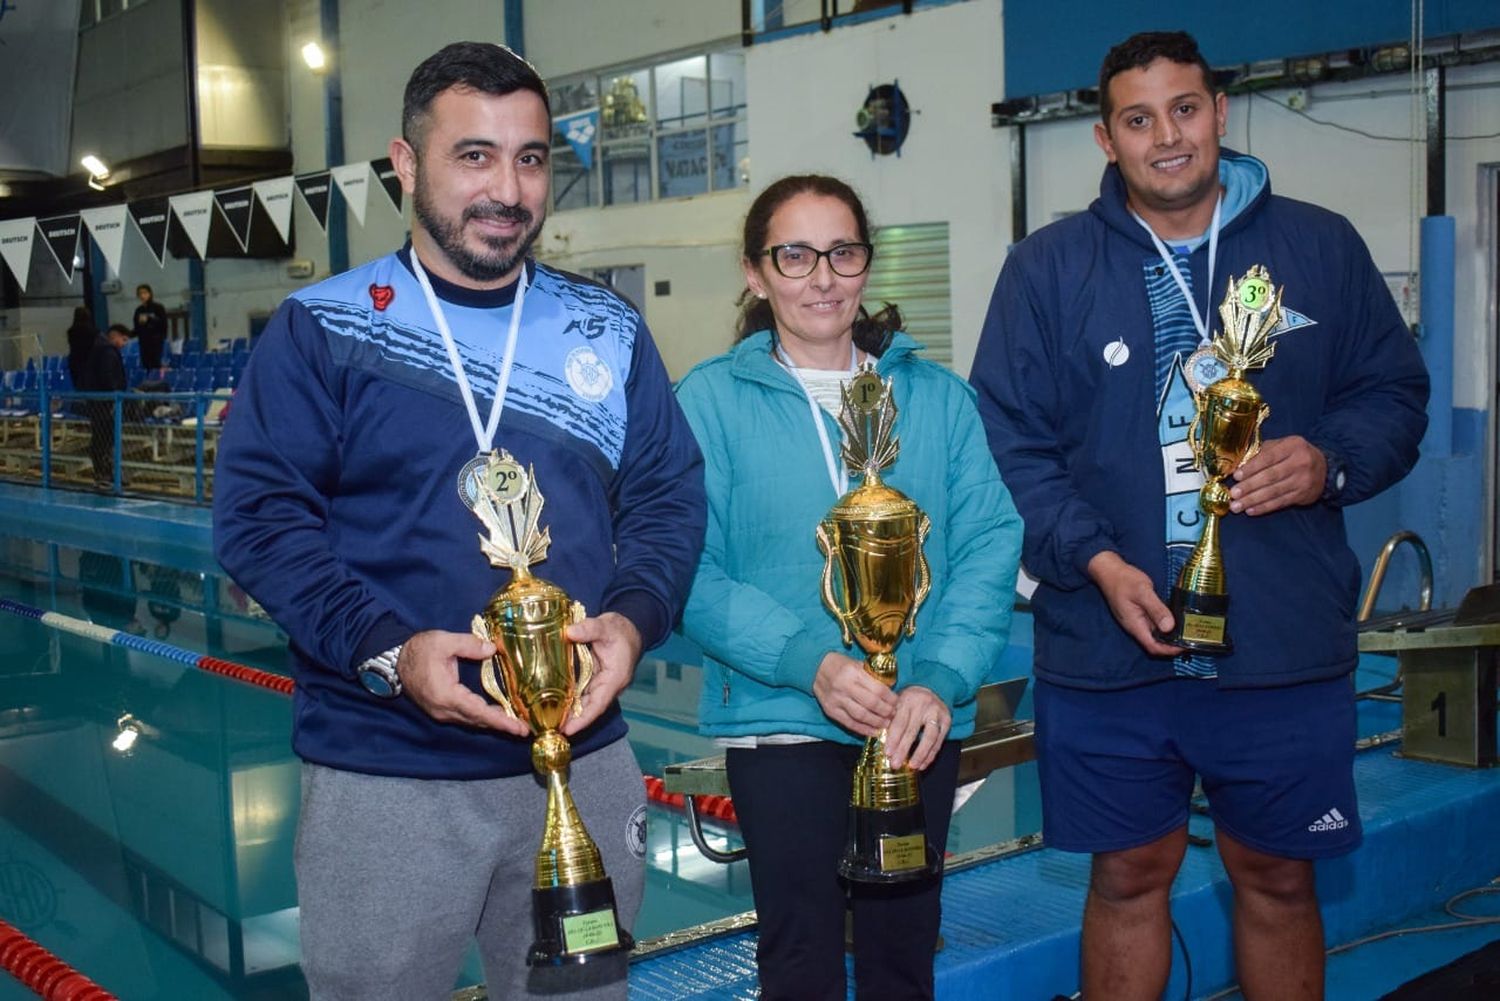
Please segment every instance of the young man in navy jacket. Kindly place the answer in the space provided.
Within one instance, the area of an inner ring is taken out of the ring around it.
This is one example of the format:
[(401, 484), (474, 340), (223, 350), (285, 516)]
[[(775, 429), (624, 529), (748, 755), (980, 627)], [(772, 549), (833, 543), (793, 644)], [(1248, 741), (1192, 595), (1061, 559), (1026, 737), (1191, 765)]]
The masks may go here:
[[(1312, 860), (1351, 851), (1361, 838), (1353, 784), (1356, 558), (1346, 543), (1341, 508), (1384, 490), (1410, 471), (1426, 424), (1427, 377), (1414, 343), (1360, 238), (1343, 217), (1272, 194), (1264, 164), (1220, 147), (1228, 107), (1193, 39), (1182, 32), (1137, 35), (1110, 51), (1101, 69), (1101, 121), (1094, 133), (1109, 162), (1090, 210), (1046, 227), (1014, 247), (998, 280), (972, 372), (992, 449), (1026, 524), (1023, 562), (1036, 578), (1036, 712), (1045, 837), (1055, 847), (1094, 855), (1083, 929), (1083, 995), (1120, 1001), (1160, 996), (1170, 968), (1169, 888), (1184, 855), (1189, 799), (1200, 776), (1215, 821), (1219, 851), (1235, 887), (1234, 922), (1239, 978), (1248, 998), (1282, 1000), (1322, 997), (1323, 946)], [(1209, 336), (1227, 283), (1259, 263), (1285, 294), (1274, 359), (1250, 377), (1271, 407), (1261, 451), (1236, 471), (1221, 543), (1230, 581), (1232, 654), (1206, 657), (1163, 642), (1175, 623), (1164, 599), (1203, 528), (1186, 429), (1193, 416), (1192, 357)]]
[(511, 575), (492, 567), (478, 545), (484, 528), (459, 495), (465, 467), (481, 452), (503, 447), (534, 475), (552, 545), (536, 571), (584, 604), (590, 616), (567, 630), (570, 640), (591, 645), (599, 666), (577, 716), (562, 727), (572, 744), (571, 790), (613, 882), (620, 921), (629, 928), (644, 882), (644, 789), (615, 696), (630, 680), (639, 654), (664, 639), (679, 614), (697, 562), (705, 521), (701, 457), (640, 314), (612, 291), (529, 259), (548, 206), (550, 125), (546, 88), (531, 66), (501, 46), (456, 42), (418, 66), (407, 86), (401, 132), (390, 153), (415, 210), (411, 242), (400, 250), (292, 295), (273, 318), (252, 355), (221, 444), (215, 480), (215, 545), (224, 568), (287, 630), (297, 679), (293, 741), (305, 764), (297, 859), (305, 973), (315, 998), (443, 998), (451, 991), (466, 949), (477, 936), (491, 997), (578, 990), (588, 997), (625, 997), (624, 961), (527, 973), (532, 872), (547, 794), (532, 774), (527, 728), (481, 695), (476, 662), (495, 650), (469, 632), (471, 619)]

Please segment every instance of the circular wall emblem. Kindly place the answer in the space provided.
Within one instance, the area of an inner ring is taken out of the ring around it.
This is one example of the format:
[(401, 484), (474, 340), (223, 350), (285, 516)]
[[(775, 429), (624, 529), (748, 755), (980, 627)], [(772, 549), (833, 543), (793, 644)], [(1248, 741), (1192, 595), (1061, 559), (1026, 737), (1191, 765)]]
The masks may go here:
[(612, 371), (598, 356), (591, 346), (584, 345), (575, 348), (567, 355), (564, 367), (567, 380), (574, 392), (585, 401), (596, 403), (602, 401), (609, 395), (614, 380)]
[(644, 860), (646, 850), (647, 810), (645, 804), (641, 804), (632, 813), (628, 819), (625, 826), (626, 845), (632, 856), (639, 860)]

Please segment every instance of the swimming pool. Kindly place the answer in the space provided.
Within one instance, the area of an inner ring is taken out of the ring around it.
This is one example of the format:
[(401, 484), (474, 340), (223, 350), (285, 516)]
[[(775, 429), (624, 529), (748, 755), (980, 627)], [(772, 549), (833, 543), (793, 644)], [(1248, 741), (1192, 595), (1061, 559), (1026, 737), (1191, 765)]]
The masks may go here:
[[(300, 765), (291, 752), (289, 699), (149, 653), (104, 644), (13, 615), (0, 617), (0, 915), (111, 992), (128, 999), (266, 999), (306, 996), (297, 964), (297, 909), (292, 864)], [(285, 674), (286, 639), (233, 584), (214, 575), (26, 539), (0, 538), (0, 597), (158, 639), (181, 648)], [(692, 845), (680, 810), (652, 803), (648, 816), (647, 893), (635, 931), (640, 939), (751, 909), (747, 866), (710, 863)], [(695, 732), (699, 672), (686, 646), (671, 645), (644, 661), (622, 699), (643, 773), (660, 775), (665, 765), (715, 753), (712, 743)], [(1032, 765), (994, 774), (955, 817), (948, 850), (965, 851), (1039, 829), (1039, 800)], [(1019, 614), (1004, 669), (1024, 674), (1030, 659), (1030, 618)], [(735, 827), (707, 821), (709, 844), (721, 848), (738, 846)], [(0, 974), (0, 1001), (31, 999), (30, 991)], [(471, 956), (456, 987), (480, 982), (479, 967)]]

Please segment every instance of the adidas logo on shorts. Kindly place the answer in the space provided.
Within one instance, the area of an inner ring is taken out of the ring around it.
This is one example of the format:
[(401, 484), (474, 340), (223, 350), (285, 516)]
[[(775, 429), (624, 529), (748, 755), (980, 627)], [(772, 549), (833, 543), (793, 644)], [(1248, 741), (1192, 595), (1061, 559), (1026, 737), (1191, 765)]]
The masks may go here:
[(1322, 832), (1342, 829), (1349, 826), (1349, 821), (1334, 807), (1318, 820), (1308, 826), (1307, 830), (1311, 832)]

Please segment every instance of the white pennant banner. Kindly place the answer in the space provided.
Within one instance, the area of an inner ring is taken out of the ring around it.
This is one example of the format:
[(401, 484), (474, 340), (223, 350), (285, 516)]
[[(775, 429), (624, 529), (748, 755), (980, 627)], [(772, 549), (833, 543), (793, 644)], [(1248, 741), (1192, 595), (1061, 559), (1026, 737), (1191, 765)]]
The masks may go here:
[(369, 189), (370, 166), (368, 161), (331, 168), (331, 172), (344, 198), (360, 225), (364, 225), (365, 213)]
[(174, 196), (170, 198), (171, 206), (200, 259), (207, 259), (207, 244), (212, 217), (214, 192), (210, 190)]
[(82, 210), (81, 217), (88, 230), (114, 275), (120, 274), (124, 236), (126, 228), (127, 209), (125, 204)]
[(36, 229), (36, 217), (0, 221), (0, 255), (15, 277), (22, 291), (26, 290), (28, 281), (33, 242)]
[(290, 230), (293, 207), (294, 177), (285, 177), (255, 182), (252, 186), (256, 196), (274, 224), (283, 242), (290, 242)]

